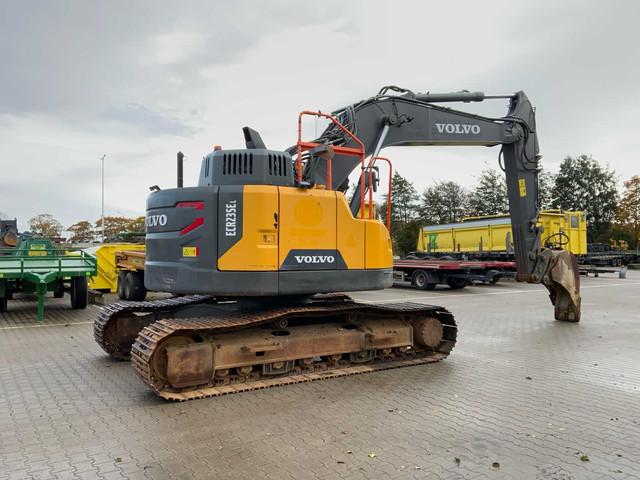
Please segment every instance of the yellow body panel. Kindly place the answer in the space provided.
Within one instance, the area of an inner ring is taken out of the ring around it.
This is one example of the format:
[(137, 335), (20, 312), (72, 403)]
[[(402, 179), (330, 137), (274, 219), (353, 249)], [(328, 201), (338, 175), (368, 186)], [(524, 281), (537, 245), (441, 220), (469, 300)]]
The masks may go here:
[(244, 186), (243, 199), (242, 226), (242, 238), (218, 260), (218, 270), (245, 271), (273, 271), (278, 270), (278, 232), (276, 228), (274, 214), (278, 213), (278, 186), (251, 185)]
[(392, 243), (386, 226), (379, 221), (375, 220), (360, 220), (365, 222), (365, 238), (366, 242), (365, 255), (365, 269), (375, 269), (392, 268), (393, 264)]
[(106, 244), (90, 249), (97, 259), (97, 275), (90, 278), (89, 284), (89, 288), (96, 290), (108, 290), (112, 293), (117, 292), (117, 284), (118, 272), (116, 269), (115, 252), (124, 250), (131, 251), (145, 251), (145, 245), (128, 243), (115, 243), (113, 244)]
[[(513, 251), (511, 226), (509, 221), (500, 223), (507, 216), (488, 216), (486, 217), (475, 217), (459, 223), (446, 225), (441, 228), (434, 226), (426, 230), (422, 229), (419, 234), (418, 245), (418, 251), (439, 253), (454, 252), (504, 252)], [(550, 210), (541, 212), (539, 216), (539, 225), (543, 227), (542, 240), (543, 245), (548, 238), (555, 243), (567, 243), (561, 247), (577, 255), (587, 253), (586, 238), (586, 224), (583, 213), (579, 211), (570, 211)], [(564, 234), (569, 238), (558, 236), (559, 232)], [(487, 220), (485, 224), (481, 224), (483, 220)]]
[(346, 264), (349, 269), (361, 269), (365, 268), (365, 223), (353, 217), (351, 211), (343, 193), (336, 192), (337, 250), (339, 250)]
[(336, 196), (335, 191), (329, 191), (321, 189), (300, 189), (292, 187), (279, 187), (280, 196), (279, 231), (279, 265), (281, 265), (291, 250), (302, 249), (325, 250), (335, 250), (337, 243), (336, 216)]
[[(390, 236), (385, 226), (378, 220), (373, 220), (354, 218), (343, 193), (314, 188), (308, 189), (271, 186), (245, 186), (242, 199), (242, 238), (218, 259), (218, 269), (229, 271), (275, 271), (281, 269), (291, 251), (307, 250), (325, 252), (338, 251), (347, 269), (374, 269), (391, 268), (393, 262)], [(273, 213), (277, 213), (278, 225), (277, 230)]]

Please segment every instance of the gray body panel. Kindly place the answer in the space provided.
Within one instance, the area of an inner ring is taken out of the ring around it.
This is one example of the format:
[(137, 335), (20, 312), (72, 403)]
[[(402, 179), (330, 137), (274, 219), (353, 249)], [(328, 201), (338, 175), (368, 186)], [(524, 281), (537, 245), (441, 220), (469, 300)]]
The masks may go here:
[(216, 150), (203, 158), (198, 185), (202, 186), (223, 185), (263, 185), (294, 186), (294, 174), (291, 156), (286, 152), (263, 149), (241, 149), (237, 150)]
[(341, 270), (258, 272), (235, 272), (197, 269), (169, 262), (163, 264), (157, 262), (145, 268), (145, 285), (149, 289), (180, 294), (202, 294), (245, 297), (301, 295), (320, 293), (375, 290), (387, 288), (392, 285), (392, 269), (368, 270)]
[(231, 296), (275, 296), (281, 294), (278, 290), (278, 272), (235, 272), (221, 271), (211, 268), (196, 268), (177, 262), (155, 262), (151, 264), (145, 264), (145, 287), (150, 290), (182, 294), (201, 294)]
[(321, 293), (376, 290), (391, 287), (393, 283), (393, 269), (368, 270), (335, 270), (313, 271), (284, 271), (279, 273), (279, 294), (305, 294), (310, 292)]
[[(210, 274), (210, 269), (216, 265), (218, 256), (218, 231), (217, 220), (218, 186), (169, 189), (151, 193), (147, 200), (147, 221), (145, 275), (145, 287), (150, 290), (183, 293), (188, 292)], [(199, 255), (193, 258), (183, 257), (182, 247), (198, 247)], [(192, 224), (198, 218), (204, 218), (204, 224), (181, 236), (181, 230)], [(202, 202), (204, 208), (177, 208), (179, 202)], [(149, 219), (163, 216), (167, 216), (163, 226), (156, 222), (152, 225)]]

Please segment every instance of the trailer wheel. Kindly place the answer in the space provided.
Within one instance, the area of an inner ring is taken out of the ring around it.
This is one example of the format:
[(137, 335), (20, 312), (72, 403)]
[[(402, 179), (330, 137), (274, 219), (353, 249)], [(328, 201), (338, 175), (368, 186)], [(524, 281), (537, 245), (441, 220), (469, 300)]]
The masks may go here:
[(413, 273), (412, 279), (412, 283), (416, 288), (424, 290), (433, 290), (437, 284), (431, 282), (430, 284), (428, 276), (426, 272), (422, 270), (418, 270)]
[(464, 279), (456, 278), (448, 278), (446, 282), (448, 286), (452, 289), (461, 289), (466, 287), (466, 282)]
[(117, 291), (118, 297), (122, 300), (126, 300), (125, 289), (126, 275), (127, 271), (120, 271), (118, 272), (117, 283)]
[(144, 274), (141, 272), (127, 272), (126, 276), (125, 285), (125, 295), (127, 300), (134, 301), (142, 301), (146, 296), (147, 291), (144, 285)]
[(53, 293), (55, 299), (56, 298), (63, 298), (64, 296), (64, 284), (62, 280), (60, 280)]
[(88, 285), (87, 278), (83, 276), (71, 277), (71, 290), (70, 294), (71, 300), (71, 305), (73, 309), (85, 309), (88, 303)]

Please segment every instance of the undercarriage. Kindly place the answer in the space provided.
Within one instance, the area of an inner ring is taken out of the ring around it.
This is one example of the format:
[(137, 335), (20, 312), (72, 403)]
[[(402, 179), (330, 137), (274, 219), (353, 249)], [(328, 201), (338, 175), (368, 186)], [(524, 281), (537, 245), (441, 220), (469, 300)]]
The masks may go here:
[(446, 358), (455, 345), (457, 330), (453, 317), (445, 308), (415, 303), (387, 304), (358, 303), (344, 295), (317, 295), (309, 298), (286, 302), (281, 300), (269, 306), (262, 302), (242, 301), (201, 296), (178, 297), (173, 299), (144, 302), (118, 302), (104, 308), (95, 325), (94, 334), (99, 344), (115, 358), (130, 358), (135, 370), (147, 386), (163, 398), (178, 401), (240, 392), (250, 390), (435, 362)]

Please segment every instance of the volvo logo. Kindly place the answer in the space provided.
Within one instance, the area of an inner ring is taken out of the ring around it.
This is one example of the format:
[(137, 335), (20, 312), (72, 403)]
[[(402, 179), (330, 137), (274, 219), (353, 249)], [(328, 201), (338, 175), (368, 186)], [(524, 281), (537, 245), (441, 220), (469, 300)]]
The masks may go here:
[(347, 269), (345, 262), (338, 250), (320, 249), (301, 249), (299, 250), (290, 250), (281, 266), (281, 270), (338, 270)]
[(166, 226), (167, 222), (167, 216), (164, 214), (160, 214), (158, 215), (150, 215), (146, 217), (145, 222), (147, 227)]
[(439, 134), (445, 133), (452, 134), (474, 134), (476, 135), (480, 133), (480, 126), (476, 124), (463, 124), (441, 123), (436, 123), (435, 126)]
[(335, 261), (335, 257), (331, 255), (295, 255), (294, 257), (298, 264), (316, 264), (321, 263), (319, 264), (334, 263)]

